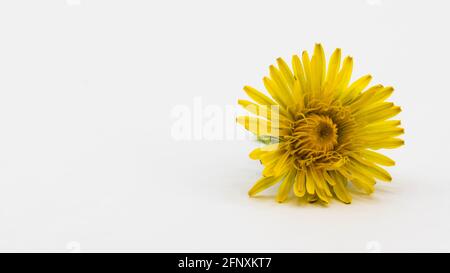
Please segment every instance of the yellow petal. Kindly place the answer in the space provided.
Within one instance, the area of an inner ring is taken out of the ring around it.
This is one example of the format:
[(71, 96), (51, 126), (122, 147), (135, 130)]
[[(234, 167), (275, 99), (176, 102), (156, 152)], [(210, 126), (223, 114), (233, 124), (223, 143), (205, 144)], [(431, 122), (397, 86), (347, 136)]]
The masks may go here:
[(277, 143), (274, 144), (266, 145), (265, 146), (254, 149), (249, 155), (250, 158), (256, 160), (261, 160), (261, 161), (269, 159), (274, 156), (274, 152), (277, 152), (278, 150), (279, 144)]
[(294, 72), (294, 75), (297, 80), (299, 82), (302, 92), (303, 93), (307, 92), (307, 88), (306, 81), (305, 73), (300, 58), (296, 55), (295, 54), (292, 58), (292, 64)]
[(368, 124), (365, 126), (363, 126), (362, 131), (369, 133), (374, 133), (382, 131), (396, 130), (395, 129), (402, 123), (398, 120), (386, 120), (378, 122)]
[(315, 95), (320, 96), (321, 94), (322, 89), (322, 85), (324, 81), (325, 75), (325, 58), (324, 51), (321, 45), (320, 44), (316, 44), (314, 50), (311, 63), (311, 81), (312, 91)]
[(361, 152), (362, 156), (369, 161), (374, 162), (381, 165), (388, 166), (393, 166), (395, 165), (395, 161), (394, 161), (388, 157), (379, 153), (369, 150), (366, 149)]
[(332, 197), (332, 195), (328, 186), (328, 185), (322, 175), (322, 171), (313, 169), (311, 169), (312, 180), (313, 179), (315, 183), (315, 191), (321, 200), (327, 203), (329, 202), (329, 198), (327, 197)]
[(260, 135), (265, 135), (269, 136), (278, 137), (281, 135), (286, 135), (288, 132), (282, 129), (280, 129), (276, 127), (269, 121), (254, 117), (246, 116), (240, 116), (238, 117), (237, 118), (237, 122), (242, 125), (249, 131), (259, 136)]
[(345, 104), (357, 98), (357, 97), (368, 85), (372, 79), (372, 75), (367, 75), (360, 78), (351, 84), (342, 94), (342, 100), (344, 104)]
[(382, 168), (368, 161), (358, 157), (357, 156), (353, 162), (352, 160), (353, 165), (354, 163), (355, 165), (359, 172), (360, 172), (366, 176), (372, 176), (380, 180), (385, 181), (391, 181), (392, 179), (391, 175), (385, 170)]
[(367, 132), (363, 132), (359, 135), (363, 140), (368, 141), (373, 141), (386, 140), (384, 139), (395, 137), (404, 134), (404, 129), (402, 128), (395, 128), (393, 129), (380, 131), (376, 132), (372, 132), (368, 131)]
[(289, 101), (284, 97), (286, 97), (284, 93), (280, 90), (276, 83), (271, 79), (267, 77), (264, 77), (263, 80), (264, 85), (266, 89), (269, 93), (276, 101), (279, 104), (284, 108), (287, 108)]
[(305, 195), (306, 191), (306, 184), (305, 186), (306, 179), (305, 172), (297, 172), (297, 174), (294, 186), (294, 194), (299, 197), (303, 197)]
[(344, 59), (344, 62), (342, 68), (338, 74), (337, 77), (336, 81), (336, 85), (337, 95), (340, 95), (340, 92), (342, 92), (342, 90), (346, 89), (351, 78), (353, 66), (353, 61), (352, 57), (349, 56)]
[(309, 96), (311, 92), (311, 68), (309, 56), (307, 52), (308, 51), (303, 51), (302, 54), (302, 59), (303, 67), (305, 75), (305, 79), (306, 89), (305, 87), (306, 92), (305, 92), (307, 96)]
[(327, 183), (334, 186), (336, 182), (334, 178), (327, 172), (329, 171), (324, 170), (323, 172), (323, 176)]
[(308, 193), (310, 194), (314, 194), (315, 190), (315, 184), (314, 180), (312, 176), (311, 170), (308, 168), (306, 172), (306, 188)]
[(358, 188), (363, 191), (367, 194), (370, 194), (374, 192), (374, 186), (369, 184), (365, 183), (362, 181), (358, 179), (352, 179), (351, 182)]
[(250, 98), (251, 98), (256, 102), (263, 105), (276, 105), (277, 103), (265, 95), (261, 92), (252, 87), (248, 86), (244, 86), (244, 90)]
[(329, 203), (329, 199), (324, 190), (325, 189), (322, 189), (317, 187), (316, 186), (315, 191), (320, 200), (326, 203)]
[(253, 196), (262, 191), (274, 185), (279, 182), (282, 178), (281, 176), (271, 176), (269, 177), (264, 177), (260, 178), (248, 192), (249, 196)]
[(332, 197), (332, 194), (329, 187), (327, 182), (324, 176), (323, 175), (323, 170), (316, 170), (317, 176), (318, 177), (320, 184), (321, 182), (322, 187), (325, 192), (327, 196)]
[(352, 199), (351, 195), (349, 193), (346, 188), (345, 184), (345, 180), (347, 180), (343, 176), (334, 172), (332, 175), (335, 179), (334, 179), (336, 183), (335, 184), (333, 187), (333, 189), (337, 197), (343, 202), (348, 204), (351, 203)]
[(365, 146), (368, 148), (376, 150), (379, 149), (392, 149), (397, 148), (403, 145), (404, 145), (404, 140), (396, 138), (390, 138), (388, 139), (371, 142), (366, 143)]
[(274, 171), (276, 175), (280, 175), (288, 166), (287, 167), (287, 162), (289, 158), (290, 154), (287, 152), (285, 152), (279, 159), (274, 169)]
[(318, 56), (318, 64), (320, 64), (319, 68), (321, 73), (321, 80), (320, 78), (321, 83), (324, 83), (326, 75), (326, 60), (324, 50), (321, 44), (316, 42), (314, 50), (314, 55)]
[(382, 88), (384, 89), (376, 93), (373, 99), (375, 101), (383, 101), (390, 97), (392, 94), (394, 90), (394, 88), (390, 86), (384, 88)]
[(356, 112), (362, 109), (363, 110), (372, 105), (376, 104), (376, 103), (385, 101), (393, 92), (394, 89), (391, 87), (384, 87), (381, 85), (375, 85), (360, 95), (351, 105), (351, 109), (355, 112)]
[(294, 75), (289, 67), (285, 61), (281, 58), (277, 58), (277, 63), (280, 71), (289, 88), (292, 89), (294, 84)]
[[(282, 151), (274, 148), (274, 150), (272, 151), (268, 150), (267, 152), (261, 154), (259, 158), (261, 160), (262, 164), (267, 165), (271, 162), (276, 161), (283, 153)], [(262, 151), (265, 147), (269, 147), (271, 145), (269, 145), (262, 148), (257, 148), (260, 149)], [(272, 144), (275, 145), (277, 144)]]
[(275, 176), (274, 168), (276, 164), (277, 161), (276, 160), (269, 162), (265, 164), (264, 163), (264, 168), (262, 174), (266, 177)]
[(295, 80), (294, 82), (293, 91), (293, 97), (295, 102), (297, 106), (299, 111), (303, 110), (304, 108), (304, 95), (299, 80)]
[[(351, 180), (355, 180), (356, 179), (362, 183), (370, 185), (374, 185), (376, 182), (372, 174), (365, 172), (364, 169), (360, 169), (353, 164), (349, 163), (347, 163), (344, 168), (348, 170), (347, 174), (342, 172), (340, 173), (347, 177), (347, 179)], [(348, 176), (348, 173), (350, 173), (350, 176)]]
[(333, 53), (330, 58), (326, 79), (325, 88), (328, 92), (333, 89), (336, 79), (340, 67), (341, 57), (341, 49), (337, 48)]
[(260, 159), (260, 157), (263, 153), (260, 148), (257, 148), (253, 150), (249, 155), (250, 158), (254, 160), (256, 160)]
[[(259, 105), (246, 100), (240, 100), (242, 99), (238, 100), (238, 104), (242, 106), (243, 108), (252, 113), (265, 119), (269, 120), (273, 123), (283, 123), (282, 127), (289, 127), (291, 122), (288, 117), (287, 117), (280, 113), (279, 109), (280, 110), (278, 105)], [(276, 124), (272, 124), (276, 127), (280, 127)]]
[(395, 116), (401, 112), (401, 108), (399, 106), (395, 106), (391, 103), (383, 103), (383, 104), (371, 109), (364, 112), (358, 113), (355, 117), (366, 123), (372, 123), (382, 121), (390, 118)]
[[(358, 168), (354, 167), (354, 164), (349, 163), (345, 165), (345, 167), (348, 171), (348, 172), (342, 172), (340, 168), (338, 171), (356, 186), (364, 191), (369, 194), (373, 192), (374, 190), (374, 186), (376, 183), (375, 179), (371, 176), (369, 176), (359, 170)], [(350, 177), (347, 173), (350, 172)]]
[(271, 65), (269, 68), (270, 72), (270, 76), (274, 83), (275, 88), (278, 96), (284, 101), (287, 106), (293, 105), (294, 103), (291, 88), (288, 83), (286, 79), (283, 77), (282, 72), (275, 67), (276, 66)]
[(291, 170), (293, 171), (290, 171), (284, 180), (281, 184), (278, 190), (278, 192), (276, 198), (277, 202), (282, 203), (280, 202), (284, 202), (287, 198), (290, 191), (294, 183), (295, 178), (296, 174), (296, 170)]

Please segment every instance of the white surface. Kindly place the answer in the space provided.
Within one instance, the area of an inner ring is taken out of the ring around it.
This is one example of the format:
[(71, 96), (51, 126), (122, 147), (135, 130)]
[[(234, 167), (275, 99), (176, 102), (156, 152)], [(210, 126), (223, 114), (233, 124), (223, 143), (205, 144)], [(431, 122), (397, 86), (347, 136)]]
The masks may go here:
[[(448, 64), (450, 60), (448, 30), (450, 4), (446, 1), (304, 1), (93, 1), (81, 0), (59, 1), (1, 1), (0, 9), (0, 251), (362, 251), (450, 251), (450, 177), (448, 169), (450, 148)], [(299, 204), (295, 200), (279, 205), (274, 200), (272, 190), (260, 198), (247, 198), (247, 191), (262, 171), (259, 163), (248, 159), (247, 154), (256, 144), (250, 140), (194, 141), (175, 141), (171, 134), (173, 106), (183, 104), (192, 107), (194, 97), (200, 97), (204, 104), (234, 105), (238, 97), (245, 98), (241, 87), (246, 84), (262, 87), (261, 80), (277, 56), (288, 58), (304, 49), (312, 50), (314, 42), (322, 42), (328, 55), (336, 46), (355, 58), (354, 78), (370, 72), (374, 77), (373, 82), (396, 86), (392, 100), (404, 108), (401, 116), (406, 132), (406, 147), (388, 153), (396, 160), (397, 166), (389, 169), (395, 180), (390, 184), (377, 183), (375, 194), (369, 197), (356, 195), (351, 206), (334, 201), (327, 207)]]

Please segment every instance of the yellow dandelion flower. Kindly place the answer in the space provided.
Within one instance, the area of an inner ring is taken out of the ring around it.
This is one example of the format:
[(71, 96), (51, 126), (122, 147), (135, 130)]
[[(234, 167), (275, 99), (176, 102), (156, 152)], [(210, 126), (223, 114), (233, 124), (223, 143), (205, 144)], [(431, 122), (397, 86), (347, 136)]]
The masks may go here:
[(281, 58), (277, 59), (277, 66), (270, 65), (269, 76), (262, 79), (270, 97), (250, 86), (244, 86), (245, 93), (254, 101), (241, 100), (237, 102), (254, 115), (238, 117), (237, 122), (241, 124), (248, 130), (265, 139), (266, 146), (253, 150), (250, 154), (250, 158), (261, 162), (264, 167), (261, 177), (248, 192), (252, 196), (279, 183), (276, 199), (279, 203), (285, 201), (292, 190), (295, 195), (310, 201), (320, 200), (327, 203), (333, 196), (345, 203), (351, 203), (352, 198), (347, 187), (350, 182), (357, 188), (368, 194), (373, 193), (376, 180), (391, 181), (391, 175), (380, 166), (391, 166), (395, 164), (393, 160), (373, 150), (397, 148), (405, 143), (397, 137), (405, 132), (400, 126), (400, 120), (390, 120), (401, 111), (400, 107), (386, 101), (393, 92), (393, 88), (378, 84), (368, 88), (372, 77), (368, 74), (350, 83), (353, 64), (353, 57), (347, 57), (341, 61), (341, 49), (336, 49), (331, 56), (327, 68), (324, 50), (320, 44), (316, 44), (311, 59), (305, 50), (300, 57), (295, 54), (292, 58), (292, 68)]

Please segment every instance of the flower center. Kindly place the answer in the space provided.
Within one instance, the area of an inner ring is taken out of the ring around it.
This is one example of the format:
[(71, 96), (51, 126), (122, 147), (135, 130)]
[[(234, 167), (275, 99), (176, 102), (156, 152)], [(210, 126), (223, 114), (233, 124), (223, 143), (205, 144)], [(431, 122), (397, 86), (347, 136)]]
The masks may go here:
[(295, 144), (296, 148), (302, 150), (310, 152), (327, 152), (332, 150), (337, 143), (338, 135), (338, 130), (336, 125), (330, 117), (323, 115), (313, 114), (305, 117), (301, 119), (296, 122), (293, 135), (295, 139)]

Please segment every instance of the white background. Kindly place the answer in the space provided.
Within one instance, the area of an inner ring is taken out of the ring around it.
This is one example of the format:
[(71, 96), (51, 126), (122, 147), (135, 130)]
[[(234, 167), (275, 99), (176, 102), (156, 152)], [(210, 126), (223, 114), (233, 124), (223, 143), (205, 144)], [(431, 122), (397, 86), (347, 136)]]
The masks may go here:
[[(390, 1), (386, 0), (320, 1), (106, 1), (89, 0), (31, 1), (2, 1), (0, 5), (0, 251), (11, 251), (358, 251), (450, 251), (450, 181), (449, 166), (450, 140), (449, 67), (450, 57), (448, 32), (450, 4), (446, 1)], [(261, 165), (247, 156), (256, 143), (250, 140), (176, 141), (170, 132), (175, 119), (170, 114), (177, 104), (192, 107), (194, 98), (199, 96), (205, 105), (235, 105), (237, 98), (245, 98), (242, 85), (262, 86), (261, 80), (277, 57), (289, 58), (305, 49), (312, 50), (315, 42), (322, 42), (328, 57), (336, 46), (355, 59), (353, 79), (370, 72), (375, 82), (394, 86), (396, 90), (392, 100), (404, 108), (400, 116), (406, 130), (405, 147), (387, 153), (396, 160), (397, 166), (388, 169), (394, 177), (392, 184), (378, 183), (373, 196), (355, 195), (351, 206), (334, 201), (327, 207), (300, 203), (293, 199), (283, 204), (275, 203), (273, 190), (266, 191), (260, 198), (248, 198), (247, 191), (261, 174)]]

